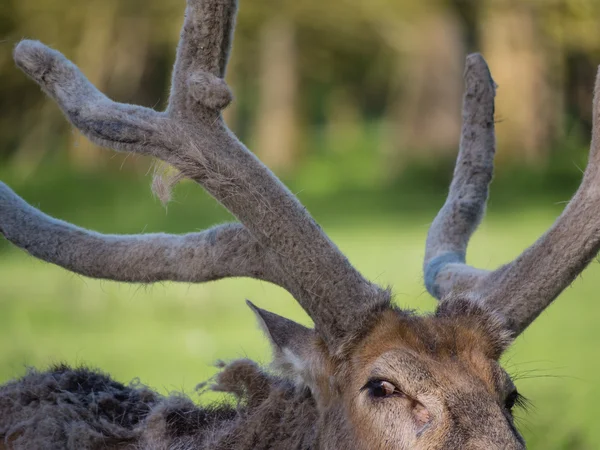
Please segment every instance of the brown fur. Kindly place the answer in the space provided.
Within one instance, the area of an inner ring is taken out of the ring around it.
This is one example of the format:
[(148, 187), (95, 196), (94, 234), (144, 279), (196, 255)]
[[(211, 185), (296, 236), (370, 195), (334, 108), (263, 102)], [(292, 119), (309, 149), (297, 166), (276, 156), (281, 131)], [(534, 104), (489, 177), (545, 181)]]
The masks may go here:
[[(355, 398), (351, 407), (353, 424), (360, 436), (370, 435), (366, 449), (387, 449), (390, 442), (395, 442), (396, 448), (425, 449), (460, 448), (513, 449), (522, 448), (522, 441), (514, 429), (510, 415), (503, 404), (512, 387), (510, 379), (497, 362), (499, 347), (505, 348), (509, 342), (503, 339), (502, 329), (495, 320), (482, 311), (472, 311), (472, 315), (464, 317), (433, 316), (419, 317), (400, 312), (387, 313), (345, 366), (343, 378), (351, 384), (344, 386), (344, 391), (356, 392), (369, 376), (388, 379), (401, 388), (408, 398), (401, 400), (406, 404), (386, 416), (384, 411), (370, 412), (366, 404)], [(406, 427), (423, 428), (423, 423), (413, 416), (425, 407), (428, 412), (427, 417), (438, 417), (439, 422), (433, 426), (430, 433), (417, 440), (415, 430), (405, 430), (391, 425), (397, 420)], [(468, 409), (465, 404), (472, 403)]]

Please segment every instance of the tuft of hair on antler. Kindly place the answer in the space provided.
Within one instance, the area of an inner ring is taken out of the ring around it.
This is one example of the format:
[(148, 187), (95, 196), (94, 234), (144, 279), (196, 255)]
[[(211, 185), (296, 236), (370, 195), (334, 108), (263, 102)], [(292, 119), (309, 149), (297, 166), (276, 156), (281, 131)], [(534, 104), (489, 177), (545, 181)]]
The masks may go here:
[(463, 125), (461, 143), (453, 179), (446, 202), (431, 226), (427, 240), (424, 267), (425, 283), (430, 293), (438, 299), (450, 302), (457, 298), (466, 298), (503, 320), (507, 329), (514, 337), (518, 335), (541, 314), (564, 289), (569, 286), (600, 251), (600, 188), (600, 69), (596, 81), (593, 114), (593, 133), (589, 161), (580, 187), (561, 215), (549, 230), (514, 260), (493, 271), (477, 269), (466, 264), (466, 252), (469, 241), (483, 216), (492, 177), (495, 148), (494, 121), (494, 99), (496, 88), (485, 62), (480, 55), (470, 55), (467, 61), (466, 86), (463, 109)]
[(168, 106), (165, 112), (112, 101), (94, 87), (75, 65), (58, 52), (36, 41), (22, 41), (14, 50), (16, 64), (52, 97), (73, 125), (96, 144), (118, 150), (152, 156), (174, 167), (178, 175), (162, 174), (155, 177), (153, 189), (162, 202), (168, 201), (172, 185), (184, 177), (197, 181), (241, 222), (181, 237), (164, 235), (109, 236), (91, 232), (51, 218), (30, 207), (9, 190), (4, 192), (11, 206), (25, 212), (26, 221), (18, 211), (6, 214), (9, 224), (0, 214), (0, 229), (8, 229), (7, 237), (34, 255), (79, 273), (102, 278), (140, 282), (167, 280), (199, 282), (234, 276), (247, 276), (276, 283), (290, 292), (315, 322), (315, 327), (333, 354), (341, 354), (348, 345), (372, 325), (381, 311), (390, 307), (390, 292), (365, 279), (330, 240), (299, 201), (226, 127), (220, 112), (232, 101), (233, 95), (224, 80), (237, 9), (237, 0), (189, 0), (176, 57)]
[(154, 163), (152, 184), (151, 188), (153, 193), (161, 202), (165, 206), (172, 200), (172, 190), (179, 182), (185, 178), (181, 173), (170, 166), (159, 162)]

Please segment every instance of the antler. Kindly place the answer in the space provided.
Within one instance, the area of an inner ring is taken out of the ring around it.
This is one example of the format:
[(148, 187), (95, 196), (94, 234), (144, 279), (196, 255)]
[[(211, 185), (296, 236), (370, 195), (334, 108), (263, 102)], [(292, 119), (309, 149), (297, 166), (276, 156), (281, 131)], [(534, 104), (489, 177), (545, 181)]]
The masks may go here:
[(494, 102), (496, 87), (485, 61), (480, 54), (472, 54), (467, 57), (465, 73), (465, 92), (463, 106), (463, 124), (459, 155), (457, 161), (447, 200), (431, 225), (427, 239), (424, 265), (425, 283), (428, 290), (434, 297), (441, 299), (454, 290), (458, 284), (467, 288), (483, 276), (484, 272), (465, 265), (466, 251), (468, 243), (484, 214), (488, 195), (489, 185), (492, 179), (495, 148), (494, 119)]
[(509, 330), (518, 335), (569, 285), (594, 257), (600, 249), (600, 72), (596, 82), (594, 105), (593, 134), (588, 166), (578, 191), (555, 223), (542, 237), (512, 262), (494, 271), (479, 270), (465, 264), (465, 254), (468, 242), (484, 213), (489, 184), (492, 178), (494, 151), (494, 103), (495, 85), (481, 56), (472, 54), (467, 61), (466, 90), (463, 112), (464, 121), (460, 151), (447, 201), (431, 226), (427, 242), (424, 268), (426, 285), (430, 293), (439, 299), (451, 298), (453, 294), (463, 294), (503, 317)]
[[(165, 238), (161, 244), (156, 236), (134, 237), (101, 236), (62, 223), (58, 226), (44, 226), (54, 222), (14, 201), (17, 209), (27, 210), (36, 230), (43, 230), (44, 242), (32, 239), (27, 244), (31, 253), (79, 272), (115, 279), (117, 275), (107, 267), (86, 269), (84, 259), (72, 257), (90, 249), (96, 255), (112, 255), (106, 261), (122, 258), (122, 267), (131, 264), (140, 270), (131, 278), (136, 281), (151, 278), (187, 279), (187, 275), (171, 266), (170, 261), (178, 260), (190, 247), (204, 253), (210, 246), (211, 236), (219, 241), (218, 250), (230, 250), (238, 244), (242, 246), (237, 254), (250, 257), (242, 266), (236, 265), (237, 258), (229, 258), (192, 279), (202, 281), (215, 277), (246, 275), (273, 281), (291, 292), (315, 322), (316, 328), (333, 351), (338, 351), (345, 338), (353, 333), (377, 311), (389, 305), (389, 293), (363, 278), (329, 239), (292, 193), (226, 128), (220, 112), (231, 100), (231, 94), (223, 79), (229, 52), (237, 4), (236, 0), (189, 0), (174, 71), (171, 96), (167, 111), (162, 113), (146, 108), (113, 102), (91, 85), (77, 67), (56, 51), (34, 41), (23, 41), (15, 48), (15, 59), (19, 67), (40, 85), (45, 92), (56, 101), (69, 120), (92, 141), (105, 147), (152, 156), (171, 164), (184, 175), (198, 182), (244, 224), (231, 228), (217, 228), (205, 234)], [(41, 250), (47, 241), (60, 242), (60, 236), (78, 237), (75, 251), (58, 244), (52, 256)], [(147, 255), (159, 255), (161, 260), (156, 267), (169, 267), (176, 272), (168, 275), (143, 267)], [(218, 257), (195, 257), (196, 265), (216, 264)], [(144, 250), (136, 256), (127, 251), (139, 245)], [(228, 241), (233, 235), (238, 241)]]
[(153, 234), (131, 235), (105, 235), (77, 227), (46, 215), (28, 204), (4, 184), (0, 182), (0, 231), (9, 241), (38, 258), (88, 277), (128, 282), (152, 283), (162, 281), (203, 282), (229, 277), (251, 277), (283, 286), (283, 275), (271, 257), (242, 224), (224, 224), (201, 232), (184, 235)]

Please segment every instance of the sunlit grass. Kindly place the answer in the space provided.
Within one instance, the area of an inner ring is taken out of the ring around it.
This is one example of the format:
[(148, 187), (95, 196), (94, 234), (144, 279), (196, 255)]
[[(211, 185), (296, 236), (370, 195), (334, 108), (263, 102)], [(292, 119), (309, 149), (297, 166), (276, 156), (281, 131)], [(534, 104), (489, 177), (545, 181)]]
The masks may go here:
[[(143, 287), (86, 279), (33, 259), (18, 251), (1, 247), (0, 252), (0, 382), (22, 374), (26, 365), (42, 367), (59, 361), (100, 367), (123, 382), (136, 377), (162, 392), (181, 389), (191, 393), (195, 385), (214, 374), (213, 364), (216, 360), (247, 357), (268, 363), (268, 347), (243, 299), (248, 298), (263, 307), (305, 323), (311, 322), (285, 291), (266, 283), (249, 280), (228, 280), (202, 285), (163, 284)], [(600, 328), (600, 270), (594, 263), (521, 338), (505, 358), (505, 366), (519, 378), (517, 386), (533, 403), (533, 408), (521, 417), (522, 429), (533, 449), (600, 449), (600, 430), (595, 424), (600, 408), (599, 360)], [(403, 219), (363, 217), (349, 225), (336, 220), (325, 228), (361, 271), (381, 284), (393, 286), (397, 304), (426, 311), (434, 309), (434, 303), (422, 286), (421, 263), (429, 215)], [(492, 268), (513, 258), (543, 232), (553, 221), (557, 210), (550, 208), (533, 211), (492, 213), (477, 233), (469, 254), (470, 262), (484, 268)]]

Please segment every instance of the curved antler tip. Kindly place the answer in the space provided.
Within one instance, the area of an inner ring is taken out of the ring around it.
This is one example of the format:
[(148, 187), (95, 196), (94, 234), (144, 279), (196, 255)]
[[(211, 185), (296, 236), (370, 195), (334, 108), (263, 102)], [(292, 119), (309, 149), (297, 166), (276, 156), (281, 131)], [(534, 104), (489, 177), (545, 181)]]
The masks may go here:
[(55, 60), (58, 52), (55, 51), (38, 41), (32, 40), (22, 40), (15, 48), (13, 54), (16, 65), (28, 75), (35, 79), (39, 79), (44, 75)]
[[(0, 180), (0, 226), (4, 224), (5, 225), (16, 220), (21, 221), (27, 217), (31, 216), (32, 207), (6, 184)], [(17, 224), (19, 228), (21, 228), (19, 224)]]
[(467, 55), (466, 59), (468, 64), (483, 64), (487, 66), (485, 59), (481, 53), (477, 52), (476, 52), (468, 55)]
[[(218, 4), (227, 5), (237, 4), (237, 0), (209, 0), (210, 3)], [(207, 0), (187, 0), (186, 2), (187, 6), (196, 6), (200, 4), (207, 3)]]
[(598, 67), (595, 84), (595, 93), (597, 97), (598, 100), (600, 100), (600, 98), (598, 97), (600, 94), (600, 66), (598, 66)]
[(9, 199), (16, 197), (16, 195), (12, 189), (6, 184), (0, 180), (0, 207), (2, 206), (1, 203), (5, 202)]
[(492, 89), (492, 95), (495, 96), (497, 85), (493, 79), (488, 65), (484, 57), (479, 53), (472, 53), (467, 56), (466, 61), (465, 75), (464, 76), (468, 94), (471, 91), (479, 91), (478, 87), (483, 87), (483, 90), (490, 86)]
[(486, 76), (491, 80), (491, 74), (488, 63), (485, 59), (482, 54), (478, 53), (472, 53), (467, 56), (466, 60), (466, 64), (465, 75), (473, 73), (481, 77)]
[(14, 242), (14, 236), (23, 233), (23, 223), (31, 218), (31, 207), (5, 183), (0, 180), (0, 235)]

